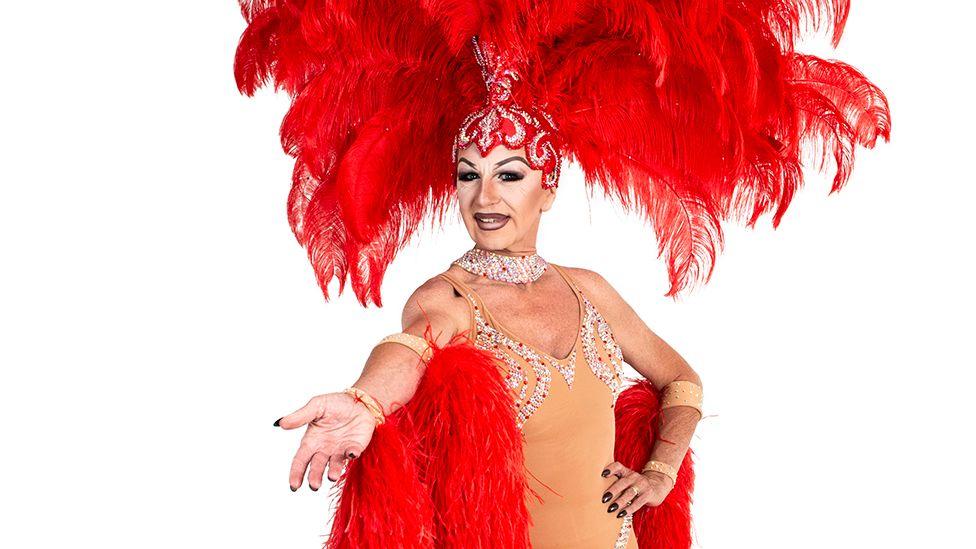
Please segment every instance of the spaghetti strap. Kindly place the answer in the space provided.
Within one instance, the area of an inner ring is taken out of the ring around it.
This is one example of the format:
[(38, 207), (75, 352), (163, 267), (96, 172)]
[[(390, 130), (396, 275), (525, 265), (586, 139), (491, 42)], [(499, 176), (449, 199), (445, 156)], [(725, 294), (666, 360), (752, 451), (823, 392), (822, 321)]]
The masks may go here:
[(580, 289), (574, 278), (572, 278), (566, 270), (558, 265), (551, 263), (549, 263), (557, 272), (564, 279), (574, 292), (581, 293)]
[(459, 294), (464, 297), (468, 304), (469, 316), (469, 329), (468, 333), (471, 338), (474, 338), (477, 330), (477, 325), (475, 313), (475, 307), (481, 307), (483, 310), (483, 304), (478, 295), (466, 285), (447, 273), (442, 273), (438, 275), (450, 283)]
[(462, 296), (469, 295), (473, 295), (474, 292), (468, 286), (452, 276), (446, 273), (442, 273), (438, 275), (448, 281)]

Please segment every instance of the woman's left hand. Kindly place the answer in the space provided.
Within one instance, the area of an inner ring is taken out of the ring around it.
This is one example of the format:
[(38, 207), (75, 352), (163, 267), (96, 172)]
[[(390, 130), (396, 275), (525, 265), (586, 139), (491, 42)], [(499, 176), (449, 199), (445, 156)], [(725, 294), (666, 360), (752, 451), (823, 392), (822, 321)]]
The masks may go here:
[(615, 513), (618, 518), (633, 514), (645, 505), (653, 507), (660, 505), (664, 500), (673, 487), (672, 479), (665, 474), (655, 471), (649, 471), (645, 473), (636, 472), (615, 461), (604, 468), (610, 472), (603, 476), (616, 476), (617, 480), (610, 485), (602, 497), (603, 503), (609, 504), (608, 513)]

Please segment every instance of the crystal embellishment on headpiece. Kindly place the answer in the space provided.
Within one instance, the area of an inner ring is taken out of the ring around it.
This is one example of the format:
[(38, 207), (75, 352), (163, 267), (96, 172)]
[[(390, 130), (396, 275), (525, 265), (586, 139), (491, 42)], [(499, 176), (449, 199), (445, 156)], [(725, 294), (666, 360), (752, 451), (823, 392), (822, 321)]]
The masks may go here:
[(502, 144), (513, 149), (525, 146), (528, 162), (532, 168), (544, 171), (543, 187), (547, 189), (557, 187), (561, 161), (557, 141), (557, 127), (552, 117), (541, 108), (535, 107), (525, 110), (518, 105), (513, 96), (513, 87), (520, 77), (505, 57), (496, 51), (491, 42), (480, 42), (475, 35), (471, 39), (476, 59), (481, 69), (482, 77), (487, 88), (488, 96), (484, 106), (466, 117), (454, 141), (453, 158), (455, 165), (461, 152), (474, 142), (483, 156), (496, 146)]
[(535, 253), (523, 256), (506, 255), (475, 247), (467, 251), (459, 258), (453, 262), (468, 271), (495, 280), (517, 284), (531, 282), (537, 280), (544, 272), (549, 265), (542, 257)]

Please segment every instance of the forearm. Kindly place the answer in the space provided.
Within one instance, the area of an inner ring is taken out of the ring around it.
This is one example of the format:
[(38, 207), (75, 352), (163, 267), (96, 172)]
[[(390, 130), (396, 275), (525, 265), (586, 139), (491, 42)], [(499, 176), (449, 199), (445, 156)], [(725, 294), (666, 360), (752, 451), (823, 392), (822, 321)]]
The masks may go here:
[(650, 460), (659, 461), (670, 465), (678, 470), (687, 452), (698, 422), (701, 416), (697, 409), (689, 406), (673, 406), (661, 410), (661, 419), (660, 428), (652, 449)]
[[(686, 455), (701, 415), (698, 409), (689, 405), (674, 405), (679, 403), (671, 399), (670, 404), (661, 409), (659, 426), (651, 453), (650, 460), (666, 463), (678, 471)], [(701, 380), (694, 372), (689, 370), (677, 376), (673, 381), (686, 381), (701, 386)], [(648, 474), (662, 474), (651, 470)], [(688, 389), (686, 384), (685, 388), (679, 390), (683, 391)], [(683, 393), (671, 393), (674, 395)]]
[(420, 356), (407, 347), (394, 343), (387, 343), (374, 347), (365, 365), (362, 373), (353, 385), (365, 391), (375, 399), (383, 409), (384, 415), (388, 415), (408, 402), (413, 396), (423, 376), (425, 366)]
[[(353, 385), (369, 393), (383, 408), (384, 415), (388, 415), (405, 404), (413, 397), (426, 370), (426, 364), (417, 351), (397, 342), (387, 342), (373, 347), (372, 351), (359, 378)], [(453, 332), (441, 326), (441, 319), (434, 317), (432, 331), (435, 335), (434, 343), (439, 346), (446, 344)], [(429, 324), (417, 322), (405, 328), (404, 332), (421, 337)]]

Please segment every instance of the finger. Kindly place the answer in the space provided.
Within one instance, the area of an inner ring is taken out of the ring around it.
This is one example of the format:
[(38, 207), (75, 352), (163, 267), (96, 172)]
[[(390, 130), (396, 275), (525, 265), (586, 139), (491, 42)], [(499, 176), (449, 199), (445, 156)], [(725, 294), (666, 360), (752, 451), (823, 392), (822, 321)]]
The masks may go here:
[(278, 423), (281, 428), (288, 430), (297, 428), (307, 424), (325, 415), (325, 400), (317, 397), (310, 400), (306, 405), (292, 413), (281, 418)]
[(361, 445), (357, 443), (351, 442), (343, 446), (344, 449), (342, 455), (347, 458), (354, 459), (362, 454), (363, 449)]
[(611, 475), (617, 475), (618, 479), (625, 472), (628, 470), (624, 465), (617, 461), (614, 461), (606, 466), (601, 474), (602, 476), (607, 477)]
[(635, 479), (635, 482), (625, 489), (624, 493), (620, 499), (621, 503), (620, 509), (632, 514), (645, 502), (649, 499), (652, 488), (648, 481), (640, 479)]
[(637, 479), (635, 477), (636, 473), (628, 470), (623, 477), (619, 478), (613, 482), (607, 490), (611, 494), (611, 498), (607, 501), (618, 503), (618, 507), (624, 504), (627, 500), (620, 501), (622, 493), (634, 484)]
[(620, 478), (630, 472), (630, 470), (618, 462), (613, 462), (607, 466), (606, 470), (611, 471), (611, 474), (606, 475), (610, 482), (601, 494), (601, 502), (608, 503), (614, 499), (623, 485)]
[(306, 446), (302, 445), (299, 449), (294, 458), (291, 466), (289, 478), (289, 484), (292, 491), (297, 491), (301, 485), (305, 474), (306, 469), (312, 456), (312, 450)]
[(308, 473), (308, 480), (309, 486), (313, 491), (317, 491), (321, 486), (324, 472), (328, 462), (328, 456), (321, 452), (317, 452), (312, 456)]
[(642, 493), (622, 508), (617, 511), (616, 518), (624, 518), (627, 514), (632, 515), (646, 505), (649, 500), (649, 496)]
[(347, 458), (338, 454), (330, 456), (328, 469), (329, 471), (328, 477), (330, 481), (335, 482), (338, 480), (341, 474)]

